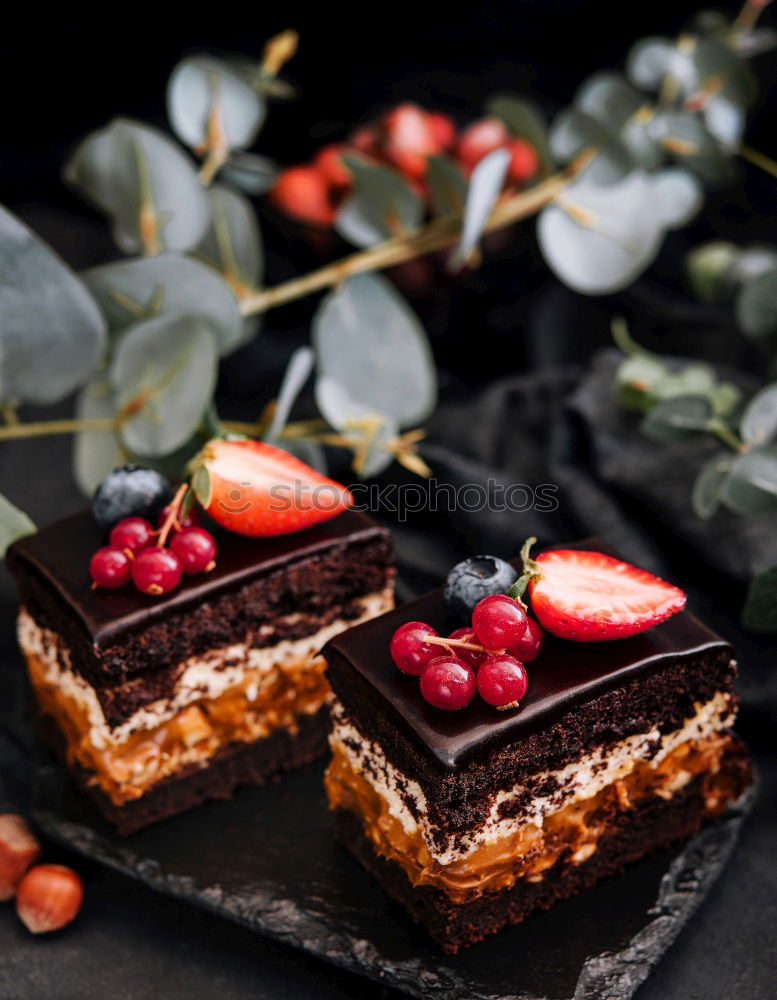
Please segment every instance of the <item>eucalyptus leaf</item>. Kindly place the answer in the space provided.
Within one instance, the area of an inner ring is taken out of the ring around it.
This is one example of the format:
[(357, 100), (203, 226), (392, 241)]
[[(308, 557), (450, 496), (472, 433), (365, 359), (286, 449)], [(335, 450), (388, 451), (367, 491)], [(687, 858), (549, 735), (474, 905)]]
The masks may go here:
[(640, 429), (647, 436), (655, 440), (668, 441), (679, 439), (708, 429), (710, 421), (713, 416), (713, 409), (708, 399), (703, 396), (688, 395), (675, 397), (663, 400), (653, 407), (644, 419)]
[(55, 254), (12, 214), (0, 207), (0, 401), (18, 400), (40, 404), (51, 403), (63, 398), (84, 382), (99, 365), (107, 344), (105, 322), (92, 296), (82, 283)]
[(743, 441), (749, 445), (760, 446), (773, 442), (777, 434), (777, 383), (772, 383), (762, 389), (752, 398), (742, 414), (740, 425), (740, 435)]
[(434, 212), (438, 216), (446, 216), (462, 212), (466, 201), (468, 184), (465, 176), (461, 168), (455, 160), (446, 155), (429, 156), (427, 172), (425, 178)]
[(680, 68), (676, 47), (667, 38), (649, 37), (639, 41), (632, 47), (627, 60), (627, 76), (637, 87), (647, 90), (657, 90), (665, 77)]
[(0, 493), (0, 558), (4, 557), (8, 548), (14, 541), (34, 533), (37, 529), (35, 525), (29, 516), (9, 501), (4, 495)]
[(773, 567), (759, 574), (751, 581), (742, 613), (742, 624), (745, 629), (759, 633), (769, 633), (777, 631), (777, 567)]
[(736, 303), (736, 315), (742, 330), (750, 337), (765, 346), (772, 347), (777, 345), (777, 268), (762, 274), (745, 284), (738, 295)]
[(619, 74), (611, 71), (604, 71), (588, 77), (577, 91), (574, 100), (574, 105), (608, 126), (613, 130), (619, 131), (640, 109), (645, 103), (644, 96)]
[(769, 246), (756, 244), (740, 249), (732, 265), (732, 277), (734, 281), (743, 284), (752, 280), (770, 271), (777, 270), (777, 251)]
[(300, 438), (298, 439), (282, 439), (275, 442), (275, 446), (287, 452), (317, 471), (324, 475), (328, 475), (329, 467), (324, 447), (317, 442)]
[(421, 223), (424, 212), (423, 201), (401, 174), (391, 168), (371, 164), (357, 156), (344, 156), (343, 161), (354, 178), (354, 191), (343, 203), (335, 220), (335, 228), (340, 235), (358, 247), (369, 247), (404, 232), (417, 228)]
[(163, 250), (189, 250), (201, 240), (209, 221), (208, 201), (192, 161), (174, 141), (157, 129), (128, 119), (117, 118), (102, 130), (92, 133), (83, 140), (65, 166), (64, 179), (87, 197), (112, 220), (115, 243), (126, 253), (157, 253)]
[(475, 250), (497, 200), (502, 190), (510, 161), (510, 155), (508, 151), (498, 148), (482, 158), (475, 167), (470, 180), (467, 196), (460, 240), (451, 257), (451, 266), (455, 268), (464, 265)]
[(734, 265), (740, 253), (733, 243), (722, 241), (713, 241), (701, 245), (690, 252), (686, 258), (686, 267), (690, 284), (697, 297), (706, 302), (722, 303), (731, 299), (735, 286), (732, 274)]
[(170, 78), (167, 93), (168, 113), (173, 129), (181, 140), (191, 148), (205, 147), (209, 139), (209, 120), (215, 121), (221, 138), (228, 149), (244, 149), (254, 142), (266, 115), (265, 101), (245, 77), (234, 70), (229, 64), (208, 55), (199, 55), (185, 59), (176, 66)]
[[(91, 496), (102, 479), (113, 469), (123, 464), (127, 459), (126, 453), (121, 448), (115, 430), (100, 431), (80, 431), (75, 435), (73, 449), (73, 474), (78, 487), (85, 496)], [(115, 419), (118, 409), (116, 398), (111, 386), (104, 377), (88, 382), (78, 394), (75, 406), (75, 416), (78, 420), (101, 419)]]
[(101, 306), (112, 331), (118, 332), (143, 319), (185, 313), (196, 317), (210, 328), (216, 336), (221, 354), (226, 354), (239, 345), (243, 337), (243, 320), (236, 295), (225, 280), (206, 264), (174, 253), (166, 253), (158, 256), (98, 266), (82, 273), (82, 278)]
[(706, 186), (717, 187), (730, 183), (734, 176), (732, 160), (727, 150), (722, 149), (720, 142), (711, 134), (703, 118), (692, 112), (671, 107), (657, 112), (650, 126), (651, 132), (676, 161), (699, 177)]
[(645, 354), (640, 354), (625, 359), (617, 369), (615, 381), (617, 399), (622, 405), (630, 409), (644, 410), (653, 404), (650, 394), (652, 389), (669, 374), (666, 365), (658, 358)]
[(237, 152), (231, 154), (226, 164), (222, 167), (220, 175), (223, 180), (228, 181), (246, 193), (254, 196), (266, 193), (272, 188), (281, 172), (277, 163), (269, 158), (258, 154), (243, 152)]
[(554, 166), (549, 144), (547, 124), (539, 109), (531, 102), (523, 98), (510, 94), (496, 94), (488, 100), (485, 110), (487, 115), (501, 119), (513, 137), (524, 139), (533, 146), (538, 155), (542, 172), (547, 173), (551, 172)]
[(771, 446), (762, 448), (753, 448), (735, 457), (721, 498), (727, 507), (739, 514), (761, 514), (777, 510), (777, 447)]
[(211, 208), (211, 221), (208, 229), (197, 249), (197, 254), (214, 267), (225, 279), (235, 294), (239, 295), (259, 287), (263, 276), (264, 258), (260, 232), (255, 210), (249, 201), (241, 194), (222, 184), (214, 184), (207, 190)]
[(770, 27), (763, 27), (735, 34), (731, 41), (737, 51), (749, 58), (762, 54), (777, 47), (777, 29)]
[(215, 386), (217, 370), (217, 348), (215, 336), (201, 321), (191, 316), (173, 314), (160, 316), (141, 322), (125, 331), (118, 341), (109, 375), (121, 411), (131, 414), (121, 427), (121, 439), (131, 451), (139, 454), (164, 455), (183, 445), (193, 434), (207, 411)]
[(188, 465), (210, 439), (222, 435), (222, 429), (215, 406), (212, 401), (192, 436), (185, 442), (174, 450), (163, 455), (133, 452), (132, 460), (144, 467), (153, 468), (172, 482), (181, 481), (185, 476)]
[(640, 171), (634, 171), (621, 182), (601, 188), (583, 177), (579, 182), (571, 184), (555, 203), (545, 207), (539, 215), (537, 230), (541, 250), (549, 266), (563, 282), (575, 290), (588, 294), (606, 294), (622, 289), (634, 281), (652, 262), (658, 252), (664, 235), (660, 214), (655, 211), (651, 179)]
[(295, 402), (312, 372), (315, 362), (315, 355), (310, 347), (300, 347), (292, 354), (286, 369), (278, 395), (272, 419), (264, 439), (269, 443), (276, 444), (283, 429), (286, 425)]
[[(436, 370), (426, 336), (416, 316), (386, 278), (373, 274), (365, 274), (348, 279), (322, 301), (313, 322), (313, 344), (318, 364), (319, 380), (328, 378), (343, 388), (344, 393), (363, 408), (362, 412), (374, 412), (390, 417), (401, 427), (415, 425), (428, 417), (436, 403), (437, 387)], [(337, 427), (337, 422), (322, 408), (325, 417)]]
[(692, 174), (677, 168), (669, 168), (659, 172), (652, 177), (653, 199), (653, 209), (659, 213), (659, 220), (662, 226), (667, 229), (678, 228), (688, 223), (698, 212), (703, 202), (703, 196), (699, 183)]
[(693, 509), (697, 516), (705, 520), (711, 518), (719, 507), (723, 490), (731, 468), (732, 458), (729, 453), (721, 451), (706, 461), (701, 468), (694, 483), (691, 498)]
[(561, 112), (554, 121), (549, 136), (551, 153), (560, 163), (570, 163), (584, 148), (598, 151), (585, 171), (586, 182), (602, 186), (622, 182), (634, 169), (634, 159), (629, 149), (619, 136), (611, 131), (606, 124), (599, 122), (591, 114), (573, 106)]
[(386, 446), (400, 431), (395, 420), (366, 403), (351, 397), (339, 381), (322, 374), (316, 382), (316, 400), (319, 408), (329, 422), (350, 439), (362, 444), (355, 452), (354, 471), (365, 478), (378, 475), (393, 462), (394, 458)]

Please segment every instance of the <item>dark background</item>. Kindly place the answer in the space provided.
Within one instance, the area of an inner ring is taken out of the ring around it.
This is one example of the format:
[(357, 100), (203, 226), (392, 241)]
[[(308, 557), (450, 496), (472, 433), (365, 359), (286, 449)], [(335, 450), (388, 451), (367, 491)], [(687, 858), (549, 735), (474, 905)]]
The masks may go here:
[[(302, 46), (286, 73), (303, 91), (298, 102), (274, 105), (255, 149), (287, 163), (306, 159), (321, 143), (340, 137), (379, 108), (407, 98), (450, 112), (462, 123), (479, 115), (486, 95), (509, 89), (541, 99), (549, 113), (568, 102), (582, 78), (599, 69), (619, 66), (632, 41), (649, 34), (675, 34), (698, 7), (685, 1), (642, 4), (527, 0), (485, 6), (386, 4), (249, 5), (168, 11), (138, 7), (54, 14), (38, 9), (10, 15), (0, 38), (0, 78), (3, 84), (0, 200), (30, 222), (77, 267), (115, 256), (102, 221), (60, 183), (59, 170), (78, 137), (120, 114), (165, 124), (164, 91), (168, 73), (180, 56), (200, 51), (258, 53), (267, 37), (290, 25), (301, 30)], [(505, 373), (584, 361), (608, 339), (608, 320), (616, 308), (628, 315), (639, 338), (668, 351), (694, 351), (703, 337), (720, 359), (757, 369), (757, 361), (733, 331), (727, 312), (691, 306), (682, 282), (682, 251), (713, 234), (744, 242), (775, 239), (776, 180), (743, 165), (738, 186), (711, 196), (700, 220), (690, 230), (670, 237), (661, 258), (633, 290), (615, 299), (585, 299), (558, 286), (539, 258), (528, 223), (507, 246), (494, 246), (483, 269), (454, 284), (433, 271), (433, 300), (420, 290), (410, 295), (432, 337), (446, 399), (466, 399), (474, 389)], [(75, 996), (82, 990), (108, 997), (186, 994), (192, 997), (377, 997), (380, 990), (194, 911), (78, 861), (88, 880), (87, 908), (73, 929), (48, 941), (31, 941), (6, 908), (0, 911), (0, 996)], [(646, 1000), (734, 996), (746, 1000), (767, 998), (777, 964), (766, 909), (774, 877), (760, 868), (774, 847), (774, 805), (767, 796), (736, 857), (708, 902), (640, 994)], [(220, 389), (223, 416), (254, 415), (274, 389), (290, 348), (306, 340), (312, 304), (306, 301), (269, 314), (262, 338), (225, 362)], [(68, 446), (64, 441), (5, 446), (0, 471), (2, 490), (45, 523), (80, 503), (67, 474)], [(300, 240), (297, 229), (260, 207), (268, 245), (268, 284), (274, 284), (317, 263), (320, 251)], [(767, 93), (776, 58), (772, 52), (756, 61), (763, 92), (747, 134), (750, 145), (777, 158), (774, 124), (775, 95)], [(747, 653), (765, 669), (773, 651), (765, 640)], [(772, 709), (754, 730), (764, 734)]]

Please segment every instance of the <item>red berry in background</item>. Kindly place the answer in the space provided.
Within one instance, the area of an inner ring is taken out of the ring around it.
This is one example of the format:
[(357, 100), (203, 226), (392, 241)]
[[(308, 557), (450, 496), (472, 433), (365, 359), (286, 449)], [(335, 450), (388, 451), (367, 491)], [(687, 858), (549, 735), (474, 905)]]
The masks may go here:
[(138, 553), (153, 542), (155, 535), (153, 527), (147, 520), (137, 517), (130, 517), (122, 520), (112, 529), (109, 537), (110, 545), (119, 549), (127, 549), (133, 553)]
[(96, 551), (90, 561), (90, 574), (95, 586), (110, 589), (118, 588), (124, 585), (130, 580), (132, 561), (124, 550), (110, 546), (106, 546)]
[(173, 536), (170, 542), (170, 548), (180, 560), (184, 573), (189, 574), (208, 572), (214, 568), (217, 551), (216, 542), (212, 535), (203, 528), (192, 527), (185, 529)]
[(458, 657), (447, 655), (437, 657), (429, 662), (421, 675), (420, 686), (422, 695), (428, 703), (439, 709), (450, 711), (460, 710), (467, 706), (473, 698), (477, 687), (475, 671)]
[(506, 653), (490, 655), (482, 664), (477, 674), (477, 689), (482, 698), (489, 704), (501, 709), (515, 707), (524, 696), (528, 687), (528, 677), (523, 664), (516, 658)]
[(270, 192), (270, 197), (277, 207), (286, 213), (304, 221), (325, 226), (331, 225), (335, 216), (335, 211), (330, 195), (330, 187), (327, 176), (319, 169), (312, 166), (291, 167), (283, 172)]
[(182, 565), (178, 556), (168, 549), (163, 547), (155, 546), (142, 551), (132, 563), (131, 568), (131, 573), (134, 584), (140, 591), (149, 595), (156, 596), (171, 592), (180, 582), (182, 574)]
[(507, 146), (510, 140), (509, 133), (501, 120), (494, 118), (485, 118), (471, 124), (461, 133), (456, 153), (458, 159), (465, 172), (469, 174), (484, 157), (495, 150)]
[[(201, 515), (199, 510), (196, 506), (192, 506), (184, 516), (177, 519), (181, 529), (190, 527), (199, 526), (201, 523)], [(162, 528), (170, 513), (172, 505), (167, 505), (159, 514), (157, 520), (157, 528)], [(177, 530), (174, 525), (173, 531)]]
[(427, 112), (427, 121), (437, 144), (441, 152), (449, 152), (455, 147), (457, 139), (457, 134), (456, 127), (451, 118), (444, 114), (437, 112)]
[(539, 158), (534, 146), (522, 139), (513, 139), (507, 147), (511, 157), (508, 169), (508, 176), (510, 180), (523, 184), (532, 179), (537, 173), (539, 169)]
[(427, 169), (427, 157), (443, 152), (443, 147), (437, 138), (425, 111), (412, 103), (399, 104), (384, 119), (385, 139), (384, 151), (388, 160), (404, 173), (416, 179), (423, 178)]
[(472, 614), (472, 627), (480, 642), (489, 650), (503, 650), (522, 638), (524, 634), (528, 617), (522, 606), (512, 598), (502, 593), (486, 597), (477, 604)]
[[(480, 650), (473, 650), (457, 646), (455, 646), (455, 654), (476, 671), (487, 655), (486, 653)], [(449, 638), (460, 640), (475, 644), (480, 644), (472, 628), (462, 627), (449, 634)]]
[(523, 663), (531, 662), (540, 654), (544, 641), (544, 633), (536, 621), (527, 617), (526, 630), (520, 639), (510, 645), (508, 651)]
[(438, 636), (437, 631), (431, 626), (422, 622), (408, 622), (398, 628), (395, 632), (390, 643), (390, 654), (397, 667), (404, 673), (416, 676), (420, 675), (428, 662), (435, 657), (439, 656), (441, 647), (424, 641), (427, 636)]
[(359, 151), (366, 154), (378, 156), (381, 142), (381, 135), (379, 129), (373, 125), (365, 125), (352, 134), (349, 139), (349, 144)]
[(331, 144), (321, 148), (314, 158), (314, 165), (326, 178), (332, 186), (343, 189), (351, 186), (353, 181), (351, 174), (342, 159), (343, 155), (347, 154), (351, 151), (344, 145)]

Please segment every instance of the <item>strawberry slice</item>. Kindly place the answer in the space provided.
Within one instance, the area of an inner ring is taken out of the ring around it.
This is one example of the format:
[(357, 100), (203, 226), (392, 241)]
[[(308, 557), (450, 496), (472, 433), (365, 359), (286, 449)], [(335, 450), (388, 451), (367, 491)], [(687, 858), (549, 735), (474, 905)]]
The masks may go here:
[(254, 537), (281, 535), (299, 531), (334, 517), (351, 505), (354, 499), (344, 486), (320, 474), (285, 451), (261, 442), (250, 440), (213, 440), (206, 445), (199, 457), (192, 481), (199, 499), (209, 514), (219, 525), (235, 533)]
[(599, 552), (562, 549), (543, 553), (530, 560), (528, 556), (528, 547), (533, 540), (523, 547), (524, 569), (527, 576), (532, 609), (543, 628), (561, 638), (581, 642), (605, 641), (629, 637), (650, 629), (678, 612), (685, 606), (686, 596), (681, 590), (643, 570)]

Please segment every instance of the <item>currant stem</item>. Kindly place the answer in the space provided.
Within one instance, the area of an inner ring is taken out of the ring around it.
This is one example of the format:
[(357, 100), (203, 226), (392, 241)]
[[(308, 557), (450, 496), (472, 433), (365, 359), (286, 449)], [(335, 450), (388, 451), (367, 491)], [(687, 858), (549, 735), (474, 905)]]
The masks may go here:
[(170, 505), (169, 512), (160, 530), (156, 545), (161, 548), (165, 546), (169, 534), (173, 527), (179, 523), (178, 517), (185, 495), (189, 488), (189, 483), (183, 483), (177, 490), (173, 500)]
[(489, 652), (498, 652), (494, 650), (487, 650), (481, 645), (463, 640), (432, 636), (424, 636), (424, 642), (446, 646), (454, 646), (484, 653)]

